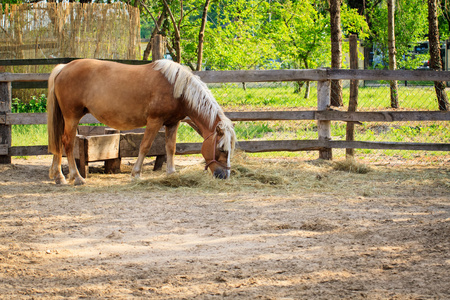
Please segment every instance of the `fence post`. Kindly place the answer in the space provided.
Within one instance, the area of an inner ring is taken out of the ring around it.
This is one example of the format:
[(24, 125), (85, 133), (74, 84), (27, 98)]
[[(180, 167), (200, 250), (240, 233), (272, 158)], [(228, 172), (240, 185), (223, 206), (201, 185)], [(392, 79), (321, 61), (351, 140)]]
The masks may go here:
[[(350, 69), (358, 69), (358, 65), (357, 36), (356, 34), (352, 34), (349, 39), (350, 49)], [(358, 100), (358, 84), (359, 84), (358, 80), (350, 80), (350, 95), (348, 109), (349, 112), (355, 112), (357, 108)], [(354, 130), (355, 122), (347, 122), (346, 135), (346, 141), (354, 141)], [(346, 148), (346, 158), (354, 158), (354, 148)]]
[[(325, 80), (323, 81), (318, 81), (317, 86), (317, 92), (318, 102), (317, 111), (325, 111), (330, 105), (330, 80)], [(326, 121), (318, 120), (318, 141), (327, 141), (331, 140), (331, 121)], [(325, 148), (319, 151), (319, 159), (332, 160), (332, 148)]]
[[(0, 164), (11, 164), (11, 157), (9, 154), (9, 149), (11, 146), (11, 125), (5, 124), (0, 124)], [(11, 112), (11, 82), (0, 82), (0, 116), (3, 116), (6, 122), (6, 115)]]
[[(165, 49), (165, 41), (163, 36), (159, 34), (157, 34), (153, 37), (152, 48), (152, 60), (153, 62), (157, 60), (164, 59)], [(155, 171), (160, 170), (162, 169), (163, 163), (167, 160), (167, 156), (165, 155), (157, 155), (156, 158), (153, 170)]]

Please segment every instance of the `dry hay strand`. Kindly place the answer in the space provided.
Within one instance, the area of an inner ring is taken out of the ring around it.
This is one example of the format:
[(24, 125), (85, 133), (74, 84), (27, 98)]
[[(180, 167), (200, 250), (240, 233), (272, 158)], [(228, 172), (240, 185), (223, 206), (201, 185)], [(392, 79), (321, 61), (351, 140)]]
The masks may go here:
[(364, 164), (356, 162), (354, 159), (346, 159), (346, 160), (333, 163), (333, 169), (337, 171), (343, 171), (353, 173), (362, 174), (366, 174), (372, 170), (370, 167)]
[(138, 186), (156, 187), (164, 189), (169, 188), (198, 188), (204, 190), (213, 190), (225, 192), (229, 191), (240, 190), (245, 187), (262, 187), (266, 186), (277, 187), (282, 187), (290, 183), (287, 175), (280, 171), (284, 168), (280, 168), (275, 164), (261, 164), (257, 162), (250, 162), (246, 160), (244, 153), (240, 153), (234, 156), (231, 172), (231, 177), (226, 180), (216, 179), (208, 172), (202, 170), (204, 165), (185, 166), (176, 173), (168, 176), (164, 174), (149, 179), (143, 180), (137, 183)]

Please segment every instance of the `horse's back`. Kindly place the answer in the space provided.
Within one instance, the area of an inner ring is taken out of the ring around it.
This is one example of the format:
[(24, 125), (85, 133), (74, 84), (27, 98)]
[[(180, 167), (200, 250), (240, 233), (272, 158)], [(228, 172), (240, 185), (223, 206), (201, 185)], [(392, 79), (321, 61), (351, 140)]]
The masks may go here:
[(172, 97), (173, 88), (160, 72), (154, 70), (151, 64), (134, 66), (107, 61), (89, 59), (80, 59), (67, 64), (55, 80), (55, 93), (62, 108), (69, 113), (74, 112), (74, 118), (80, 117), (76, 113), (81, 115), (87, 112), (91, 113), (101, 122), (118, 129), (128, 129), (145, 126), (149, 117), (157, 118), (166, 114), (171, 114), (170, 110), (177, 105)]

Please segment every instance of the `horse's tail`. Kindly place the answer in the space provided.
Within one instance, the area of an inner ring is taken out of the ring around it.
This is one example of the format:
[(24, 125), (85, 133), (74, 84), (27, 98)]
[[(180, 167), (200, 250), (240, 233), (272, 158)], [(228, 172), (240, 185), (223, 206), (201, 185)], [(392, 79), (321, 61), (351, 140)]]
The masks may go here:
[(48, 152), (55, 154), (60, 154), (62, 151), (62, 136), (64, 132), (64, 119), (58, 102), (55, 93), (55, 80), (57, 76), (66, 65), (64, 64), (58, 64), (53, 70), (50, 75), (48, 82), (47, 112), (48, 138)]

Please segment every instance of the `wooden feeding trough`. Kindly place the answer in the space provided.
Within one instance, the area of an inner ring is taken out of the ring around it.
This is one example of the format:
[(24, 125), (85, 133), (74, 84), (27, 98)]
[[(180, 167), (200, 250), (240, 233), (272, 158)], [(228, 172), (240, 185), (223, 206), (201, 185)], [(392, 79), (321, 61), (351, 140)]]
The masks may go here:
[[(111, 128), (100, 126), (78, 126), (78, 133), (76, 137), (74, 149), (74, 154), (81, 176), (86, 178), (89, 172), (89, 162), (105, 161), (105, 173), (115, 173), (120, 172), (121, 157), (137, 157), (139, 153), (139, 147), (144, 135), (144, 129), (139, 129), (131, 131), (121, 132)], [(165, 160), (165, 138), (164, 131), (160, 130), (147, 156), (156, 156), (156, 161), (154, 166), (154, 170), (161, 169), (162, 165)]]

